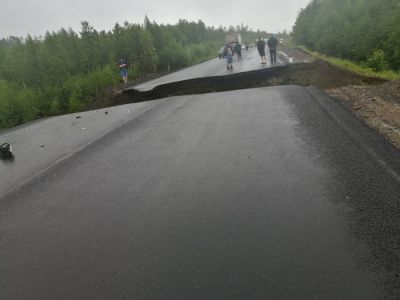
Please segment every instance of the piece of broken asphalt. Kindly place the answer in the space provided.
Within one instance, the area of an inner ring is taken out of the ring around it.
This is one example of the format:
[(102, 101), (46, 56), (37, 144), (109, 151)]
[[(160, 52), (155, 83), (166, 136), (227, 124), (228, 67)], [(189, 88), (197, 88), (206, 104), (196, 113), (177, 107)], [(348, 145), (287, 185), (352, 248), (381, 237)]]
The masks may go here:
[(5, 159), (10, 158), (13, 156), (12, 149), (11, 145), (8, 143), (4, 143), (0, 145), (0, 155), (1, 159)]

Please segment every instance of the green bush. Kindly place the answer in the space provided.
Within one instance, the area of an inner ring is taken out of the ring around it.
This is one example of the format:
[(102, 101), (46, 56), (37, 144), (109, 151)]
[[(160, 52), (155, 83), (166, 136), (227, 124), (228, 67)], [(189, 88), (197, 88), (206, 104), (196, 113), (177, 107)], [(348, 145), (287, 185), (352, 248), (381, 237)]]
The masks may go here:
[(79, 111), (86, 106), (88, 102), (92, 98), (101, 94), (108, 88), (117, 84), (118, 82), (118, 74), (116, 70), (113, 66), (107, 66), (101, 69), (98, 69), (88, 74), (79, 75), (69, 79), (64, 85), (64, 89), (68, 95), (68, 112), (74, 112)]
[(15, 83), (4, 81), (0, 81), (0, 128), (5, 128), (14, 126), (41, 117), (79, 111), (85, 107), (90, 99), (101, 94), (108, 88), (117, 84), (119, 79), (118, 72), (114, 67), (109, 65), (103, 68), (96, 69), (88, 74), (83, 74), (72, 77), (60, 87), (52, 86), (36, 90), (29, 88), (25, 88)]
[(20, 87), (19, 88), (17, 84), (4, 81), (0, 81), (0, 128), (10, 127), (35, 119), (37, 116), (33, 108), (37, 99), (36, 100), (36, 95), (33, 90)]
[(385, 58), (385, 54), (383, 50), (379, 49), (377, 50), (375, 50), (372, 55), (368, 58), (366, 62), (366, 66), (371, 68), (375, 71), (382, 71), (387, 69), (388, 68), (388, 64)]
[(187, 66), (190, 62), (190, 57), (188, 52), (186, 48), (180, 44), (172, 41), (165, 45), (159, 52), (159, 61), (161, 70), (165, 70), (169, 68), (171, 70), (175, 70), (182, 67)]

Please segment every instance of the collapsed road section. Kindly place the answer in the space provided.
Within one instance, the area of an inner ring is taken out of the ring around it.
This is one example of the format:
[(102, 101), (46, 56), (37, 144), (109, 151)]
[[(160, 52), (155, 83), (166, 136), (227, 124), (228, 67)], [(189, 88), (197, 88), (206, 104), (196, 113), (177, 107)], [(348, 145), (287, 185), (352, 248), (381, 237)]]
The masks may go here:
[(121, 104), (151, 100), (171, 96), (197, 94), (261, 87), (284, 85), (316, 86), (322, 89), (344, 86), (351, 84), (379, 84), (385, 82), (381, 79), (362, 76), (347, 72), (319, 60), (309, 63), (297, 63), (237, 73), (221, 76), (212, 76), (178, 81), (159, 85), (150, 90), (141, 90), (133, 88), (128, 88), (116, 96), (116, 100), (117, 104)]

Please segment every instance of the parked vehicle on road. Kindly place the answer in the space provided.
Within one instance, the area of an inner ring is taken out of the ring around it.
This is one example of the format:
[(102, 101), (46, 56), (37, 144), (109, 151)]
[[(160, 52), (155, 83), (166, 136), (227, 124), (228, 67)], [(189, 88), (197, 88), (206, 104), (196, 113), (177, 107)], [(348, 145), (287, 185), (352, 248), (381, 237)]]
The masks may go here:
[(226, 44), (242, 44), (241, 35), (240, 33), (236, 33), (232, 34), (229, 34), (225, 36), (225, 40)]
[(229, 45), (235, 54), (236, 52), (237, 54), (237, 47), (238, 43), (240, 46), (242, 42), (241, 38), (241, 34), (239, 33), (235, 33), (233, 34), (229, 34), (225, 36), (225, 39), (226, 45)]

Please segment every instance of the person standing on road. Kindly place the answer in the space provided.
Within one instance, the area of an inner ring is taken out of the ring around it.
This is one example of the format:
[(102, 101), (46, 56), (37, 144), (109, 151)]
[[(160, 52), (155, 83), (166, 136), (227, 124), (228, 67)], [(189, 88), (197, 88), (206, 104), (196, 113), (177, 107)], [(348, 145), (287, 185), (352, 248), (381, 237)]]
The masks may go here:
[(238, 59), (241, 59), (242, 55), (241, 57), (241, 46), (238, 42), (236, 45), (236, 50), (238, 57)]
[(226, 54), (227, 65), (227, 69), (233, 69), (232, 63), (233, 61), (233, 51), (231, 46), (227, 44), (225, 52)]
[(119, 63), (120, 73), (124, 83), (127, 83), (128, 79), (128, 66), (125, 59), (124, 58), (120, 58)]
[(267, 43), (269, 48), (271, 60), (271, 64), (276, 64), (276, 49), (279, 42), (278, 41), (276, 37), (272, 35), (269, 39)]
[(265, 41), (260, 37), (259, 36), (257, 43), (257, 47), (259, 54), (261, 58), (261, 64), (266, 64), (265, 51)]

